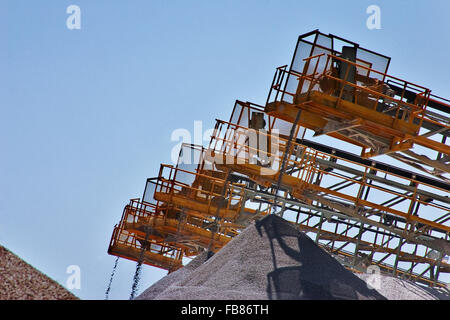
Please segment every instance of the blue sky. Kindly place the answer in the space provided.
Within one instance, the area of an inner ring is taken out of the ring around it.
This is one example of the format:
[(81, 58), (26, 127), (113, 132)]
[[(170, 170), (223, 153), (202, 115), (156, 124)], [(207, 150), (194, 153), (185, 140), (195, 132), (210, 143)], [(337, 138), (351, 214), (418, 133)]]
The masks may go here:
[[(48, 0), (44, 1), (0, 0), (0, 35), (3, 45), (0, 51), (0, 210), (0, 243), (63, 285), (67, 280), (66, 267), (79, 264), (81, 271), (81, 290), (71, 290), (82, 299), (103, 299), (114, 259), (106, 253), (114, 224), (119, 221), (123, 207), (129, 199), (142, 196), (146, 178), (157, 175), (160, 162), (169, 163), (171, 150), (176, 143), (170, 140), (171, 132), (179, 127), (193, 130), (194, 120), (202, 120), (204, 128), (213, 126), (215, 118), (228, 119), (235, 99), (264, 103), (276, 67), (290, 63), (298, 35), (319, 28), (322, 32), (336, 34), (391, 57), (390, 74), (429, 87), (435, 94), (450, 98), (448, 82), (450, 41), (450, 3), (444, 0), (422, 1), (370, 1), (358, 0), (336, 1), (276, 1), (272, 0), (234, 1), (152, 1)], [(109, 296), (114, 299), (127, 299), (130, 293), (135, 263), (121, 259)], [(66, 8), (72, 3), (81, 7), (81, 30), (68, 30)], [(368, 30), (366, 9), (371, 3), (381, 7), (381, 30)], [(144, 267), (139, 292), (166, 274), (160, 269)]]

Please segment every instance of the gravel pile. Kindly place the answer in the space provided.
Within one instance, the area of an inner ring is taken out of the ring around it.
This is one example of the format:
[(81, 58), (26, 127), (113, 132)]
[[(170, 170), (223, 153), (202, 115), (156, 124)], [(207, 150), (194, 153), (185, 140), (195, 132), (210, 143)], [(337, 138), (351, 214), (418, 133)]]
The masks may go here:
[(216, 254), (201, 264), (205, 257), (192, 261), (190, 265), (182, 268), (157, 282), (140, 295), (137, 299), (153, 299), (157, 300), (168, 299), (198, 300), (215, 299), (237, 300), (298, 299), (341, 299), (364, 300), (387, 299), (374, 289), (369, 289), (366, 283), (344, 267), (303, 233), (298, 231), (292, 224), (275, 215), (270, 215), (250, 226), (230, 242)]
[(45, 275), (15, 255), (4, 247), (0, 246), (0, 300), (74, 300), (78, 298), (56, 282)]
[(205, 251), (193, 259), (190, 263), (174, 272), (171, 273), (164, 277), (144, 291), (144, 292), (134, 299), (136, 300), (153, 300), (156, 296), (167, 288), (173, 285), (177, 286), (184, 279), (205, 262), (207, 255), (206, 251)]
[(432, 288), (415, 283), (411, 281), (401, 279), (387, 275), (379, 275), (379, 280), (374, 280), (368, 281), (370, 276), (369, 274), (357, 274), (358, 277), (369, 283), (376, 284), (376, 290), (390, 300), (450, 300), (450, 291), (442, 288)]

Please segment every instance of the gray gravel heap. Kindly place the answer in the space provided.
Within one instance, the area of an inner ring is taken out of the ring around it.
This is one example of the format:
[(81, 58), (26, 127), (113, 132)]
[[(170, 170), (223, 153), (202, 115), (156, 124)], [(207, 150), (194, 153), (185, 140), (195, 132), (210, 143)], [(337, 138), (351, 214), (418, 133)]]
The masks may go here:
[(169, 274), (161, 279), (145, 290), (145, 291), (135, 298), (135, 300), (151, 300), (155, 298), (159, 294), (167, 288), (173, 285), (177, 285), (192, 272), (205, 262), (207, 255), (206, 251), (196, 257), (190, 262), (185, 266), (181, 268), (176, 271)]
[[(450, 300), (450, 291), (443, 288), (432, 288), (410, 281), (387, 275), (378, 275), (380, 280), (372, 280), (368, 283), (376, 284), (376, 290), (390, 300)], [(367, 282), (372, 275), (367, 274), (357, 274), (357, 276)]]
[(153, 299), (157, 300), (168, 299), (198, 300), (217, 299), (233, 300), (300, 299), (341, 299), (364, 300), (387, 299), (374, 289), (369, 289), (365, 282), (343, 267), (340, 263), (319, 247), (307, 236), (303, 233), (298, 231), (291, 223), (275, 215), (270, 215), (247, 228), (217, 253), (200, 265), (196, 264), (184, 267), (157, 282), (140, 295), (137, 299)]

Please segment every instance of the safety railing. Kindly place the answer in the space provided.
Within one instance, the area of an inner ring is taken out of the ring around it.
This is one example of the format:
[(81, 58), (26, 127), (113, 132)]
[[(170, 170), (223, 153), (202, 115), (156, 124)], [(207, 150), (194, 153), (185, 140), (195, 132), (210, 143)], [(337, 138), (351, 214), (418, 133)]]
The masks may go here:
[(115, 226), (111, 239), (108, 251), (111, 254), (135, 261), (141, 260), (142, 263), (169, 270), (169, 272), (173, 271), (181, 267), (182, 265), (183, 250), (180, 248), (161, 241), (143, 238), (118, 226)]
[(182, 250), (185, 256), (190, 256), (200, 254), (199, 248), (207, 248), (212, 238), (216, 245), (224, 246), (233, 236), (237, 235), (236, 231), (231, 229), (232, 225), (224, 223), (220, 225), (213, 231), (218, 233), (216, 237), (212, 234), (211, 222), (199, 215), (193, 214), (190, 211), (185, 213), (183, 209), (178, 209), (168, 206), (161, 206), (157, 214), (154, 209), (159, 205), (152, 205), (152, 211), (146, 211), (148, 204), (140, 202), (139, 199), (132, 199), (129, 205), (126, 206), (124, 216), (121, 222), (121, 228), (136, 235), (141, 238), (147, 238), (152, 241), (162, 242)]
[[(207, 222), (220, 220), (219, 224), (223, 234), (227, 235), (235, 233), (235, 229), (241, 229), (245, 226), (242, 221), (248, 221), (253, 217), (263, 215), (267, 213), (246, 206), (246, 201), (243, 183), (234, 182), (226, 178), (221, 171), (213, 171), (203, 170), (199, 172), (192, 172), (171, 166), (173, 165), (162, 164), (160, 168), (160, 172), (156, 180), (154, 198), (157, 202), (159, 206), (169, 206), (186, 214), (190, 214), (201, 217)], [(218, 172), (223, 178), (216, 177)]]
[[(267, 103), (278, 101), (282, 101), (295, 104), (300, 97), (309, 95), (314, 90), (336, 98), (336, 106), (344, 101), (348, 101), (382, 113), (388, 114), (394, 119), (399, 119), (421, 126), (430, 94), (430, 90), (424, 87), (372, 69), (368, 67), (331, 54), (318, 54), (304, 59), (305, 67), (303, 73), (287, 70), (287, 66), (277, 67), (268, 96)], [(387, 84), (388, 80), (393, 80), (401, 87), (401, 91), (394, 93)], [(415, 101), (409, 101), (406, 96), (407, 90), (415, 90), (417, 94)], [(350, 70), (366, 70), (366, 75), (355, 73), (354, 80), (350, 79), (350, 71)], [(341, 69), (345, 70), (344, 74), (338, 74), (337, 64), (341, 65)], [(287, 83), (295, 78), (297, 84), (293, 87)], [(321, 59), (326, 59), (325, 63), (321, 63)], [(370, 77), (375, 74), (378, 77)], [(378, 78), (384, 79), (384, 81), (379, 80)]]

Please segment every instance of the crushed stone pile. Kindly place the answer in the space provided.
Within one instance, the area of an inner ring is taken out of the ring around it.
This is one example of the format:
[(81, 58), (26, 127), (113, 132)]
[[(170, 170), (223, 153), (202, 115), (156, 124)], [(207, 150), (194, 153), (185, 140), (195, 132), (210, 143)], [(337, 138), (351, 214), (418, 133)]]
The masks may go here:
[(384, 295), (389, 300), (450, 300), (450, 291), (443, 288), (433, 288), (419, 284), (414, 282), (383, 274), (379, 275), (379, 280), (368, 281), (371, 275), (367, 274), (355, 274), (365, 281), (373, 284), (377, 291)]
[(198, 260), (194, 259), (191, 263), (162, 279), (139, 295), (136, 299), (170, 300), (174, 299), (191, 300), (199, 300), (218, 299), (225, 300), (310, 299), (315, 300), (322, 299), (383, 300), (387, 298), (374, 289), (370, 289), (364, 281), (346, 269), (330, 255), (318, 246), (306, 235), (298, 230), (290, 223), (275, 215), (270, 215), (250, 226), (209, 259), (205, 261), (206, 256), (199, 256)]
[(167, 288), (173, 285), (176, 285), (189, 275), (200, 266), (207, 260), (207, 252), (205, 251), (196, 257), (186, 265), (180, 269), (167, 275), (155, 283), (143, 292), (142, 294), (135, 298), (135, 300), (152, 300), (163, 291)]
[(0, 245), (0, 300), (77, 300), (78, 298), (59, 284), (33, 267), (5, 248)]

